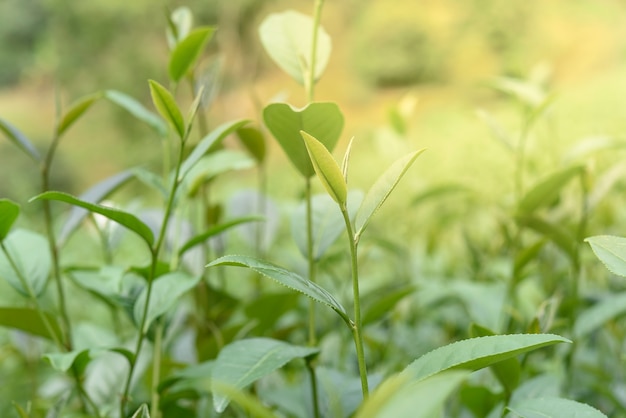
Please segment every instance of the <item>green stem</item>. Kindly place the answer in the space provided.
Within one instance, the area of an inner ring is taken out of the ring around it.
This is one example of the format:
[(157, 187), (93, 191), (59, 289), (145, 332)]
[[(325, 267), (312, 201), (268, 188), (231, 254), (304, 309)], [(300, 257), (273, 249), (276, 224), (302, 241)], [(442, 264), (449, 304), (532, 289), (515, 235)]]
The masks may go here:
[(312, 39), (311, 54), (309, 63), (308, 74), (307, 72), (308, 77), (305, 81), (305, 90), (306, 88), (308, 102), (312, 102), (314, 97), (315, 73), (317, 45), (317, 39), (318, 29), (320, 25), (321, 13), (324, 1), (322, 0), (316, 0), (314, 8), (313, 27)]
[(160, 418), (159, 401), (159, 394), (158, 387), (160, 379), (161, 351), (162, 345), (163, 325), (160, 320), (156, 322), (155, 333), (155, 341), (153, 351), (153, 367), (152, 386), (151, 390), (152, 394), (151, 401), (151, 418)]
[(366, 398), (369, 393), (365, 358), (362, 333), (362, 325), (360, 307), (359, 282), (358, 277), (357, 242), (355, 238), (352, 226), (345, 203), (341, 209), (345, 224), (349, 242), (351, 261), (351, 272), (353, 288), (354, 310), (354, 323), (352, 327), (353, 336), (355, 344), (359, 371), (361, 382), (363, 397)]
[(316, 376), (315, 365), (313, 364), (314, 360), (313, 361), (310, 357), (306, 359), (306, 364), (309, 374), (311, 387), (314, 418), (320, 418), (319, 404), (318, 393), (317, 380)]
[[(308, 271), (308, 277), (311, 282), (315, 282), (316, 280), (315, 274), (316, 274), (314, 254), (313, 253), (313, 233), (312, 210), (311, 179), (307, 177), (305, 187), (306, 215), (307, 249)], [(309, 299), (309, 346), (316, 346), (315, 323), (315, 307), (316, 309), (315, 301)]]

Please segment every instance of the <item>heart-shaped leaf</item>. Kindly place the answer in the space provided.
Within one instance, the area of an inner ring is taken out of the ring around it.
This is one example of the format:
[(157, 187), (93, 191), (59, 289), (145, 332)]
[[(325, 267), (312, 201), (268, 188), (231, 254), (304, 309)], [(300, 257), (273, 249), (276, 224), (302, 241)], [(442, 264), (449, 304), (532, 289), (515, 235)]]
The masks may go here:
[[(296, 11), (291, 10), (280, 13), (271, 14), (263, 22), (259, 28), (260, 40), (266, 51), (276, 64), (299, 83), (304, 85), (311, 68), (311, 60), (313, 44), (313, 27), (314, 23), (312, 18)], [(318, 80), (326, 68), (332, 47), (331, 38), (321, 26), (317, 30), (317, 39), (315, 60), (314, 79)]]
[(145, 108), (142, 104), (135, 99), (121, 92), (113, 90), (106, 90), (104, 93), (104, 98), (124, 109), (139, 120), (144, 122), (154, 129), (161, 137), (167, 137), (167, 126), (161, 118), (154, 113)]
[(185, 122), (181, 112), (173, 96), (164, 86), (153, 80), (149, 80), (149, 84), (153, 103), (155, 107), (164, 119), (168, 121), (174, 128), (180, 139), (184, 139), (186, 131)]
[(589, 243), (595, 254), (611, 273), (622, 277), (626, 277), (626, 238), (622, 237), (604, 235), (586, 238), (585, 241)]
[(329, 102), (314, 102), (301, 109), (296, 109), (285, 103), (274, 103), (267, 106), (262, 113), (266, 125), (296, 168), (307, 178), (315, 174), (314, 170), (300, 132), (304, 131), (316, 138), (330, 151), (334, 149), (343, 128), (344, 118), (337, 104)]
[(0, 278), (3, 278), (20, 293), (28, 297), (37, 297), (43, 292), (49, 275), (52, 261), (47, 240), (42, 235), (26, 230), (18, 229), (11, 232), (3, 242), (3, 249), (0, 253)]
[(347, 185), (344, 179), (342, 171), (330, 152), (321, 142), (306, 132), (300, 131), (311, 159), (312, 164), (317, 175), (330, 196), (339, 204), (341, 208), (345, 209), (347, 197)]
[(194, 30), (183, 39), (177, 43), (171, 54), (168, 68), (169, 78), (175, 82), (179, 82), (181, 78), (185, 76), (195, 64), (207, 43), (211, 38), (215, 30), (213, 27), (202, 27)]
[[(307, 357), (319, 352), (319, 348), (295, 346), (281, 341), (266, 338), (253, 338), (233, 342), (224, 347), (219, 353), (212, 370), (212, 380), (219, 383), (226, 384), (238, 389), (243, 389), (260, 378), (280, 368), (293, 359)], [(214, 406), (217, 412), (223, 412), (229, 402), (229, 398), (218, 391), (214, 396)]]
[(19, 205), (8, 199), (0, 199), (0, 242), (4, 240), (15, 221), (19, 217), (20, 209)]
[(25, 135), (12, 125), (0, 118), (0, 129), (8, 138), (13, 143), (36, 162), (40, 162), (41, 158), (40, 154), (32, 143)]

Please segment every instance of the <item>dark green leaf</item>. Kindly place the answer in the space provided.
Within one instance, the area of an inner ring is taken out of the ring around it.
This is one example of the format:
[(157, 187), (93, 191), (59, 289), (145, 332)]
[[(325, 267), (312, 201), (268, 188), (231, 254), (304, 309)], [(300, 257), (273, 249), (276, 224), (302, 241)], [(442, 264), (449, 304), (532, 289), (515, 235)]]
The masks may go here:
[(154, 80), (149, 80), (149, 84), (153, 103), (155, 107), (164, 119), (168, 121), (174, 128), (180, 139), (184, 139), (186, 132), (185, 121), (172, 94), (163, 86)]
[(152, 231), (147, 225), (131, 214), (120, 210), (83, 201), (69, 194), (61, 192), (54, 192), (52, 191), (43, 193), (31, 199), (31, 201), (38, 200), (53, 200), (60, 201), (84, 208), (94, 213), (97, 213), (109, 219), (118, 223), (139, 235), (148, 245), (151, 249), (154, 239)]
[(75, 122), (98, 100), (103, 97), (103, 93), (95, 93), (95, 94), (83, 97), (76, 102), (70, 106), (70, 108), (62, 117), (57, 128), (57, 135), (60, 136), (67, 131), (71, 125)]
[(517, 210), (517, 215), (528, 215), (542, 207), (551, 205), (558, 197), (563, 187), (569, 183), (573, 178), (582, 174), (585, 170), (584, 166), (577, 165), (562, 169), (550, 175), (533, 186), (522, 198), (519, 203)]
[[(17, 229), (9, 234), (2, 244), (4, 248), (0, 252), (0, 277), (8, 281), (10, 285), (23, 295), (27, 297), (37, 297), (43, 293), (49, 276), (52, 263), (48, 241), (44, 236), (27, 230)], [(33, 261), (36, 256), (36, 262)]]
[(17, 219), (19, 217), (20, 209), (19, 205), (8, 199), (0, 199), (0, 243), (5, 239), (14, 223)]
[(106, 90), (104, 93), (104, 97), (108, 100), (124, 109), (139, 120), (144, 122), (154, 129), (161, 137), (167, 137), (167, 126), (161, 118), (154, 113), (145, 108), (142, 104), (135, 99), (121, 92), (114, 90)]
[(589, 243), (595, 254), (611, 273), (622, 277), (626, 277), (626, 238), (614, 236), (603, 235), (586, 238), (585, 241)]
[(178, 83), (193, 67), (201, 54), (203, 49), (214, 33), (215, 29), (211, 27), (202, 27), (194, 30), (188, 34), (185, 38), (178, 42), (171, 54), (168, 69), (170, 79)]
[(307, 178), (315, 174), (314, 170), (300, 132), (304, 131), (318, 139), (329, 151), (333, 150), (340, 136), (344, 123), (344, 118), (337, 104), (329, 102), (318, 102), (309, 104), (302, 109), (296, 109), (285, 103), (274, 103), (267, 106), (262, 113), (266, 125), (296, 168)]
[(529, 246), (524, 248), (516, 254), (514, 264), (513, 276), (515, 281), (518, 282), (523, 278), (522, 274), (525, 268), (531, 261), (536, 260), (537, 256), (546, 243), (546, 240), (542, 239)]
[[(308, 357), (319, 352), (319, 348), (295, 346), (281, 341), (265, 338), (253, 338), (249, 339), (236, 341), (224, 347), (220, 352), (214, 364), (212, 375), (213, 381), (231, 386), (237, 389), (243, 389), (260, 378), (280, 368), (293, 359)], [(214, 406), (217, 412), (223, 412), (229, 402), (229, 397), (217, 392), (214, 396)]]
[(212, 384), (212, 389), (215, 394), (218, 394), (223, 397), (227, 397), (238, 404), (245, 409), (251, 418), (278, 418), (274, 413), (260, 402), (256, 397), (230, 385), (214, 381)]
[(385, 293), (378, 290), (373, 292), (376, 297), (373, 303), (364, 306), (362, 318), (362, 324), (365, 325), (375, 322), (390, 312), (395, 307), (398, 302), (411, 294), (415, 291), (415, 286), (410, 285)]
[(245, 127), (237, 130), (237, 135), (241, 142), (259, 164), (264, 163), (266, 152), (265, 139), (261, 130), (255, 127)]
[(318, 177), (329, 194), (339, 205), (342, 209), (346, 208), (347, 196), (347, 185), (344, 179), (343, 174), (339, 166), (327, 148), (318, 140), (306, 132), (301, 131), (301, 134), (307, 148), (314, 169)]
[[(0, 310), (0, 326), (17, 329), (31, 334), (49, 339), (54, 340), (40, 316), (35, 309), (29, 308), (22, 308), (2, 307)], [(45, 313), (47, 319), (57, 340), (61, 341), (63, 339), (60, 327), (53, 315)]]
[(265, 218), (258, 216), (248, 216), (246, 217), (237, 218), (220, 224), (210, 228), (206, 231), (197, 235), (185, 243), (179, 250), (179, 256), (181, 256), (190, 249), (204, 242), (209, 238), (227, 230), (235, 226), (249, 222), (263, 221)]
[(41, 158), (40, 154), (30, 140), (22, 133), (9, 123), (1, 118), (0, 119), (0, 129), (8, 138), (13, 143), (36, 162), (40, 162)]

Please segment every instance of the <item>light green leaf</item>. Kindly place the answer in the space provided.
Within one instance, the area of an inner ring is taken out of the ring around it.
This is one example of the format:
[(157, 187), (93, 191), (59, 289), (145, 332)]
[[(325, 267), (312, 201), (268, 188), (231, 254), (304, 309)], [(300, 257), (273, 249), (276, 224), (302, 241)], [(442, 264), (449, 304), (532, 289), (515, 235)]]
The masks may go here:
[[(133, 174), (132, 170), (126, 170), (105, 179), (93, 186), (78, 198), (86, 202), (97, 204), (104, 199), (117, 190), (128, 181), (132, 178)], [(78, 228), (82, 222), (88, 215), (89, 211), (83, 208), (74, 206), (72, 209), (69, 216), (62, 227), (59, 236), (59, 244), (61, 247)]]
[(149, 410), (148, 405), (144, 403), (138, 408), (132, 416), (131, 418), (150, 418)]
[(350, 320), (347, 315), (345, 308), (327, 291), (318, 285), (292, 272), (268, 262), (262, 261), (251, 257), (245, 256), (230, 255), (216, 259), (205, 267), (210, 267), (222, 265), (229, 265), (249, 268), (260, 274), (273, 280), (286, 287), (304, 294), (314, 300), (330, 307), (338, 313), (347, 324), (350, 324)]
[(611, 273), (622, 277), (626, 277), (626, 238), (606, 235), (599, 236), (595, 236), (584, 239), (590, 244), (595, 254)]
[(242, 127), (250, 121), (247, 120), (236, 120), (238, 121), (233, 121), (222, 124), (216, 128), (202, 139), (195, 147), (191, 153), (183, 163), (182, 163), (180, 171), (179, 181), (181, 181), (201, 158), (228, 135), (233, 132)]
[(504, 145), (510, 152), (515, 152), (515, 142), (511, 136), (496, 118), (484, 109), (478, 109), (476, 112), (479, 117), (483, 120), (489, 129), (493, 137)]
[[(212, 374), (212, 380), (219, 383), (230, 385), (237, 389), (242, 389), (264, 376), (280, 368), (293, 359), (308, 357), (318, 353), (319, 349), (312, 347), (304, 347), (292, 345), (284, 342), (267, 338), (253, 338), (233, 342), (222, 348), (214, 364)], [(229, 402), (229, 398), (217, 392), (214, 396), (214, 407), (217, 412), (223, 412)]]
[(162, 177), (155, 173), (149, 170), (140, 167), (132, 170), (133, 173), (136, 178), (143, 183), (159, 192), (164, 199), (167, 199), (169, 192), (166, 188)]
[[(18, 329), (31, 334), (49, 339), (54, 340), (44, 322), (35, 309), (29, 308), (22, 308), (2, 307), (0, 310), (0, 326), (10, 328)], [(46, 318), (52, 329), (58, 341), (62, 341), (63, 339), (60, 327), (54, 316), (45, 312)]]
[(168, 70), (170, 79), (175, 82), (179, 82), (181, 78), (185, 76), (194, 66), (201, 54), (203, 49), (214, 33), (215, 29), (211, 27), (202, 27), (196, 29), (189, 33), (186, 37), (176, 44), (175, 49), (171, 52)]
[(16, 229), (10, 233), (3, 243), (3, 245), (11, 260), (7, 256), (4, 251), (0, 251), (0, 277), (8, 281), (10, 285), (23, 295), (29, 297), (32, 295), (38, 297), (43, 291), (49, 276), (52, 261), (50, 253), (48, 241), (44, 236), (33, 232), (21, 229)]
[(8, 199), (2, 198), (4, 199), (0, 199), (0, 243), (5, 239), (14, 223), (17, 219), (19, 217), (20, 209), (19, 205)]
[(477, 370), (484, 368), (496, 363), (539, 348), (563, 342), (572, 343), (568, 339), (552, 334), (512, 334), (510, 335), (501, 335), (473, 338), (460, 341), (438, 348), (422, 356), (406, 367), (402, 373), (410, 376), (412, 380), (420, 380), (446, 370), (456, 369)]
[(385, 289), (378, 289), (373, 292), (374, 301), (368, 305), (364, 303), (362, 321), (363, 327), (380, 319), (391, 311), (399, 301), (412, 294), (415, 290), (415, 285), (408, 285), (385, 292)]
[[(516, 389), (520, 382), (521, 366), (519, 360), (513, 357), (499, 362), (491, 366), (491, 369), (498, 380), (509, 395)], [(487, 328), (473, 323), (470, 328), (470, 337), (483, 337), (496, 335), (494, 332)]]
[(600, 328), (605, 323), (626, 313), (626, 291), (622, 293), (611, 295), (598, 302), (578, 315), (574, 327), (573, 332), (577, 339), (579, 339)]
[(306, 132), (301, 131), (301, 134), (307, 148), (314, 169), (318, 177), (329, 194), (342, 208), (346, 208), (347, 194), (347, 186), (340, 168), (327, 148), (318, 140)]
[(349, 166), (352, 148), (354, 140), (354, 137), (352, 137), (349, 142), (345, 152), (344, 155), (342, 162), (341, 169), (346, 184), (348, 184), (348, 178)]
[(29, 201), (40, 200), (53, 200), (60, 201), (84, 208), (91, 212), (100, 214), (113, 221), (118, 223), (139, 235), (148, 245), (151, 249), (154, 239), (152, 231), (149, 227), (135, 216), (129, 213), (116, 209), (84, 201), (66, 193), (50, 191), (46, 192), (34, 197)]
[(84, 349), (82, 350), (77, 350), (64, 353), (54, 353), (46, 354), (42, 357), (48, 361), (55, 370), (65, 373), (75, 364), (78, 369), (79, 373), (81, 373), (87, 365), (91, 359), (91, 349)]
[(159, 116), (145, 108), (142, 104), (135, 99), (121, 92), (114, 90), (106, 90), (104, 93), (104, 98), (119, 106), (128, 112), (137, 119), (144, 122), (151, 127), (162, 137), (167, 137), (167, 126), (163, 120)]
[(260, 216), (247, 216), (230, 220), (230, 221), (222, 223), (210, 228), (204, 232), (195, 236), (186, 242), (179, 250), (179, 256), (182, 256), (185, 252), (198, 245), (204, 242), (209, 238), (225, 231), (236, 226), (250, 222), (264, 221), (264, 218)]
[(202, 185), (222, 174), (233, 171), (252, 169), (255, 165), (255, 161), (246, 153), (242, 151), (226, 149), (222, 149), (211, 153), (201, 158), (189, 172), (186, 179), (186, 187), (188, 196), (194, 197)]
[(586, 404), (581, 403), (568, 399), (549, 397), (543, 398), (527, 399), (519, 401), (508, 407), (509, 410), (521, 418), (607, 418), (607, 416), (598, 410)]
[(32, 159), (36, 162), (40, 162), (41, 158), (40, 154), (32, 143), (25, 135), (12, 125), (6, 121), (0, 118), (0, 131), (4, 132), (8, 139), (12, 142)]
[(237, 130), (237, 135), (239, 139), (244, 146), (260, 165), (264, 162), (266, 154), (265, 138), (261, 130), (255, 127), (245, 127)]
[[(177, 271), (158, 277), (152, 284), (152, 291), (150, 297), (149, 305), (145, 322), (145, 328), (140, 332), (145, 332), (149, 327), (152, 321), (165, 313), (179, 302), (179, 298), (196, 285), (200, 280), (199, 276), (193, 277), (181, 271)], [(134, 306), (134, 318), (137, 324), (140, 324), (145, 310), (148, 287), (145, 287), (137, 299)]]
[(18, 414), (20, 418), (31, 418), (29, 414), (18, 404), (14, 401), (12, 401), (12, 404), (14, 408)]
[(357, 212), (355, 222), (357, 239), (363, 232), (369, 223), (372, 217), (380, 208), (397, 185), (400, 180), (416, 159), (425, 150), (423, 149), (407, 155), (397, 160), (380, 176), (369, 190)]
[(445, 401), (450, 395), (470, 374), (466, 371), (448, 371), (417, 382), (410, 381), (405, 375), (395, 375), (383, 382), (362, 405), (354, 418), (396, 418), (400, 417), (423, 418), (433, 418), (441, 411)]
[(527, 215), (542, 207), (551, 205), (558, 197), (563, 187), (568, 184), (571, 179), (582, 174), (585, 169), (583, 165), (575, 165), (564, 169), (558, 170), (536, 184), (523, 196), (519, 203), (517, 210), (517, 215)]
[(167, 16), (168, 26), (166, 30), (166, 35), (168, 46), (173, 50), (176, 44), (186, 37), (190, 32), (193, 25), (193, 15), (190, 9), (186, 5), (175, 9), (171, 14)]
[(148, 80), (149, 84), (153, 103), (155, 107), (164, 119), (168, 121), (173, 127), (181, 140), (185, 138), (186, 131), (185, 122), (181, 112), (173, 96), (164, 86), (153, 80)]
[(62, 117), (57, 128), (57, 135), (60, 136), (67, 131), (72, 124), (79, 118), (98, 100), (103, 97), (103, 93), (99, 92), (94, 94), (86, 96), (80, 99), (70, 106), (70, 108)]
[(251, 418), (279, 418), (272, 411), (265, 406), (254, 396), (232, 386), (218, 382), (212, 382), (212, 388), (213, 392), (229, 398), (245, 409)]
[(546, 94), (540, 87), (533, 83), (527, 81), (509, 77), (498, 77), (493, 80), (493, 87), (516, 98), (521, 102), (534, 107), (541, 105), (546, 99)]
[(301, 109), (296, 109), (285, 103), (274, 103), (264, 107), (263, 118), (266, 125), (294, 166), (307, 178), (315, 174), (314, 170), (300, 132), (304, 131), (316, 138), (331, 152), (339, 139), (344, 123), (343, 115), (336, 103), (328, 102), (314, 102)]
[[(293, 10), (280, 13), (270, 14), (263, 22), (259, 28), (260, 40), (266, 51), (276, 64), (299, 83), (304, 85), (311, 68), (311, 55), (313, 36), (313, 18)], [(317, 30), (317, 39), (314, 76), (315, 80), (319, 80), (327, 65), (332, 47), (331, 38), (320, 25)]]

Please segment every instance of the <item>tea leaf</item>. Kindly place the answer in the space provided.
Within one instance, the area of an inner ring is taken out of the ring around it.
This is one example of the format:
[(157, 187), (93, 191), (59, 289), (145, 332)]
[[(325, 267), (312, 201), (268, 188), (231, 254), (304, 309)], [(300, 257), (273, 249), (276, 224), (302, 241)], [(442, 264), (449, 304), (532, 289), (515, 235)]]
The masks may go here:
[(104, 98), (119, 106), (139, 120), (144, 122), (151, 127), (162, 137), (167, 137), (167, 126), (161, 118), (154, 113), (145, 108), (140, 102), (124, 93), (114, 90), (106, 90), (104, 93)]
[(131, 418), (150, 418), (149, 409), (146, 403), (143, 403), (132, 416)]
[(586, 238), (585, 241), (589, 243), (592, 249), (595, 254), (611, 273), (622, 277), (626, 277), (626, 238), (614, 236), (603, 235)]
[(340, 168), (326, 147), (314, 137), (304, 131), (300, 131), (308, 151), (315, 171), (318, 177), (329, 194), (342, 208), (346, 208), (347, 194), (347, 186)]
[(367, 193), (356, 215), (355, 225), (357, 230), (356, 237), (361, 235), (369, 223), (372, 217), (383, 204), (406, 172), (416, 159), (425, 150), (423, 149), (407, 155), (399, 159), (390, 166), (385, 173), (379, 177)]
[[(519, 361), (515, 358), (510, 358), (491, 365), (491, 369), (496, 377), (508, 394), (511, 394), (516, 388), (519, 385), (521, 372), (521, 366)], [(470, 328), (470, 337), (479, 337), (492, 336), (496, 335), (494, 332), (487, 328), (473, 323)]]
[(379, 290), (374, 291), (376, 297), (375, 301), (363, 309), (362, 323), (364, 326), (374, 322), (390, 312), (396, 305), (399, 301), (412, 294), (415, 290), (415, 286), (411, 285), (408, 285), (392, 291), (382, 295)]
[(315, 69), (311, 69), (313, 22), (312, 18), (296, 11), (291, 10), (280, 13), (270, 14), (262, 23), (259, 28), (259, 32), (261, 43), (268, 54), (277, 65), (299, 83), (303, 85), (308, 74), (313, 70), (315, 80), (319, 79), (327, 66), (332, 46), (331, 38), (321, 26), (317, 28), (317, 42), (315, 64)]
[[(200, 280), (200, 276), (191, 276), (181, 271), (176, 271), (156, 278), (152, 284), (152, 291), (150, 297), (149, 305), (145, 322), (145, 328), (139, 332), (146, 332), (152, 321), (164, 314), (175, 305), (180, 302), (179, 298), (196, 285)], [(145, 308), (148, 288), (146, 286), (138, 297), (133, 309), (135, 322), (140, 325)]]
[(185, 138), (186, 131), (184, 118), (173, 96), (167, 89), (157, 82), (153, 80), (148, 80), (149, 84), (153, 103), (156, 108), (163, 118), (169, 122), (173, 127), (181, 140)]
[(62, 117), (57, 128), (57, 135), (59, 136), (63, 135), (75, 121), (79, 118), (98, 100), (103, 97), (103, 93), (99, 92), (88, 96), (83, 97), (73, 104), (67, 112)]
[(236, 150), (222, 149), (211, 153), (201, 158), (189, 172), (185, 184), (188, 196), (196, 196), (200, 187), (216, 177), (224, 173), (237, 170), (246, 170), (254, 167), (255, 161), (245, 152)]
[(118, 223), (139, 235), (148, 245), (150, 249), (154, 241), (153, 233), (149, 227), (135, 216), (129, 213), (116, 209), (84, 201), (66, 193), (50, 191), (46, 192), (34, 197), (29, 201), (40, 200), (53, 200), (60, 201), (84, 208), (94, 213), (97, 213), (113, 221)]
[(304, 131), (318, 139), (329, 151), (333, 150), (339, 139), (344, 123), (343, 115), (336, 103), (328, 102), (314, 102), (301, 109), (296, 109), (285, 103), (274, 103), (265, 107), (263, 113), (264, 122), (294, 166), (307, 178), (315, 174), (310, 158), (300, 132)]
[(2, 198), (0, 201), (0, 243), (5, 239), (14, 223), (19, 216), (20, 210), (19, 205), (8, 199)]
[(409, 375), (412, 379), (417, 381), (446, 370), (457, 369), (465, 369), (473, 371), (484, 368), (496, 363), (539, 348), (562, 342), (572, 343), (568, 339), (552, 334), (513, 334), (509, 335), (501, 335), (473, 338), (460, 341), (438, 348), (422, 356), (406, 367), (402, 373)]
[(275, 414), (260, 402), (256, 397), (235, 388), (229, 385), (223, 384), (219, 382), (212, 382), (212, 389), (214, 393), (221, 394), (221, 396), (228, 396), (233, 401), (237, 403), (247, 411), (252, 418), (278, 418)]
[(586, 404), (567, 399), (552, 397), (528, 399), (515, 402), (506, 409), (516, 414), (521, 418), (562, 418), (566, 417), (587, 418), (607, 418), (607, 416), (598, 410)]
[(578, 315), (574, 327), (573, 332), (576, 338), (581, 338), (594, 331), (599, 329), (605, 323), (626, 313), (626, 291), (618, 294), (609, 296), (598, 302)]
[(238, 225), (250, 222), (263, 221), (265, 218), (258, 216), (249, 216), (245, 217), (237, 218), (227, 222), (222, 223), (213, 227), (202, 233), (195, 236), (186, 242), (179, 250), (179, 256), (182, 256), (184, 253), (197, 245), (204, 243), (207, 239)]
[(575, 165), (558, 171), (550, 175), (546, 178), (536, 184), (523, 196), (518, 205), (517, 212), (518, 215), (527, 215), (542, 207), (551, 205), (558, 197), (562, 189), (570, 180), (584, 172), (584, 166), (580, 165)]
[[(0, 251), (0, 277), (8, 281), (10, 285), (23, 295), (27, 297), (33, 296), (37, 297), (43, 293), (49, 275), (52, 262), (48, 241), (44, 236), (33, 232), (21, 229), (18, 229), (11, 232), (3, 242), (4, 249)], [(36, 257), (36, 262), (33, 261), (33, 257)]]
[(41, 158), (40, 154), (35, 147), (31, 142), (23, 133), (18, 130), (12, 125), (6, 121), (0, 118), (0, 131), (4, 132), (8, 139), (12, 142), (32, 159), (36, 162), (40, 162)]
[(265, 139), (261, 130), (255, 127), (244, 127), (237, 130), (237, 135), (239, 139), (244, 146), (260, 165), (264, 162), (266, 153)]
[[(92, 187), (79, 197), (80, 200), (87, 202), (96, 204), (107, 197), (131, 179), (133, 175), (133, 171), (129, 170), (125, 170), (102, 181)], [(89, 215), (89, 211), (83, 208), (74, 206), (72, 209), (69, 216), (62, 227), (59, 236), (59, 244), (61, 247), (77, 229), (85, 218)]]
[(202, 27), (194, 30), (187, 35), (184, 39), (177, 43), (174, 49), (171, 53), (168, 69), (170, 79), (177, 82), (189, 72), (200, 56), (205, 46), (212, 36), (215, 31), (213, 27)]
[[(54, 340), (48, 329), (36, 310), (31, 308), (0, 307), (0, 326), (17, 329), (31, 334), (49, 339)], [(48, 313), (44, 313), (58, 342), (63, 340), (62, 332), (55, 316)]]
[(48, 361), (53, 368), (64, 373), (68, 371), (74, 364), (79, 374), (83, 372), (91, 359), (91, 349), (84, 349), (82, 350), (77, 350), (64, 353), (56, 353), (44, 354), (43, 358)]
[(166, 31), (166, 36), (168, 45), (172, 50), (176, 45), (176, 44), (186, 37), (190, 32), (193, 25), (193, 15), (191, 11), (188, 7), (183, 6), (177, 8), (170, 14), (166, 16), (168, 24)]
[[(238, 389), (243, 389), (260, 378), (280, 368), (293, 359), (308, 357), (319, 352), (318, 348), (296, 346), (280, 341), (267, 338), (254, 338), (236, 341), (222, 348), (215, 362), (212, 373), (212, 380), (221, 384), (226, 384)], [(217, 392), (214, 396), (214, 407), (217, 412), (223, 412), (229, 402), (229, 397)]]
[(247, 256), (228, 255), (217, 259), (205, 266), (210, 267), (221, 265), (229, 265), (249, 268), (273, 280), (286, 287), (304, 294), (314, 300), (330, 307), (338, 313), (347, 324), (350, 324), (350, 320), (347, 315), (345, 308), (327, 291), (318, 285), (294, 273), (276, 265)]

